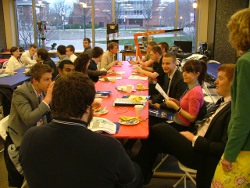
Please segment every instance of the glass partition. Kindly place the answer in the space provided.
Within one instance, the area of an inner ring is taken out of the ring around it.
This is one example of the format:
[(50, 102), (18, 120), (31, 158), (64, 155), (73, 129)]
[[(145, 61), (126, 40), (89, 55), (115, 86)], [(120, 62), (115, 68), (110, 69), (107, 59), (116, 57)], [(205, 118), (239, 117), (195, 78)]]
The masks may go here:
[[(191, 40), (195, 44), (195, 12), (192, 6), (193, 1), (189, 0), (178, 0), (178, 14), (176, 18), (176, 0), (94, 0), (94, 26), (95, 30), (92, 33), (92, 7), (91, 0), (52, 0), (48, 1), (42, 0), (15, 0), (16, 4), (17, 22), (19, 45), (27, 48), (29, 44), (35, 43), (40, 47), (44, 46), (48, 49), (52, 49), (61, 44), (66, 45), (73, 44), (78, 51), (83, 50), (82, 40), (86, 37), (92, 39), (93, 33), (95, 37), (95, 46), (99, 46), (106, 50), (107, 40), (107, 30), (106, 26), (114, 20), (119, 24), (119, 30), (117, 34), (111, 36), (110, 38), (119, 40), (119, 47), (122, 51), (125, 45), (130, 44), (134, 45), (134, 34), (139, 32), (154, 31), (166, 31), (175, 29), (175, 19), (178, 19), (178, 28), (184, 28), (184, 32), (178, 32), (175, 39), (174, 32), (163, 32), (160, 34), (155, 34), (149, 35), (157, 42), (167, 42), (172, 47), (174, 40)], [(115, 5), (115, 14), (112, 14), (112, 4)], [(112, 20), (112, 15), (116, 16)], [(32, 13), (34, 9), (35, 14)]]

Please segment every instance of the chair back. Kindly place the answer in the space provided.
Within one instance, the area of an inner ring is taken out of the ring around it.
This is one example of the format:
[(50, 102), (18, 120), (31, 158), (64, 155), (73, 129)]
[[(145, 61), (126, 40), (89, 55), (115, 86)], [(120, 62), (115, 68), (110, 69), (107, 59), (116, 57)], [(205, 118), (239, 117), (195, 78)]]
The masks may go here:
[(199, 112), (197, 118), (189, 127), (190, 127), (189, 130), (191, 132), (195, 134), (197, 132), (197, 128), (195, 124), (196, 124), (196, 121), (201, 120), (204, 118), (207, 113), (207, 102), (204, 101), (203, 105), (200, 107)]

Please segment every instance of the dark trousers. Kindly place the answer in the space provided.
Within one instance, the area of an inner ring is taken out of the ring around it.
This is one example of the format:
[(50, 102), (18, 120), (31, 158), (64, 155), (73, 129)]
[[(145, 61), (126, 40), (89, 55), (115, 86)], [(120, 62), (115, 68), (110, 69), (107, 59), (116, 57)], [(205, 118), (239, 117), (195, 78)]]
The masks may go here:
[[(159, 153), (170, 154), (174, 156), (184, 165), (190, 168), (197, 170), (201, 165), (201, 154), (193, 149), (191, 142), (179, 133), (176, 129), (171, 126), (167, 124), (159, 124), (151, 127), (151, 132), (149, 138), (143, 142), (142, 141), (142, 146), (140, 150), (138, 155), (135, 160), (139, 165), (142, 169), (143, 174), (144, 178), (144, 184), (148, 184), (152, 176), (152, 169), (156, 159)], [(201, 176), (197, 174), (197, 187), (200, 188), (210, 187), (211, 181), (213, 175), (204, 171), (203, 175)]]
[(5, 162), (8, 173), (8, 178), (9, 186), (14, 187), (21, 187), (23, 183), (24, 178), (17, 170), (11, 160), (8, 153), (8, 146), (13, 143), (9, 135), (6, 138), (5, 144), (4, 145), (5, 149), (4, 150), (4, 154)]
[(143, 184), (143, 178), (142, 174), (141, 169), (138, 165), (137, 163), (132, 163), (134, 164), (135, 172), (135, 178), (133, 182), (129, 184), (125, 185), (118, 185), (117, 188), (141, 188)]

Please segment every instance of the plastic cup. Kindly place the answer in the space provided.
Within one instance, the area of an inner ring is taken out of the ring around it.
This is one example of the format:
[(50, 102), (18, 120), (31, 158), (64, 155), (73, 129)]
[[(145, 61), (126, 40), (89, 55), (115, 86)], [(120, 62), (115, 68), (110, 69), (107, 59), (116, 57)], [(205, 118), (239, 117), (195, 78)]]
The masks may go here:
[(134, 106), (135, 110), (136, 117), (141, 117), (143, 108), (143, 105), (136, 105)]
[(133, 90), (134, 86), (132, 85), (127, 85), (126, 88), (127, 93), (131, 93)]

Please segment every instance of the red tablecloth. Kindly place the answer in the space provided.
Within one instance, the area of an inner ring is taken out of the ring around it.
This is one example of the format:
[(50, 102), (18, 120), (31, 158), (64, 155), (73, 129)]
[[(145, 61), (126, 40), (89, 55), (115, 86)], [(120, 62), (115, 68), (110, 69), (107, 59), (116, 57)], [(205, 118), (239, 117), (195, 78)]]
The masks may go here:
[[(111, 91), (111, 95), (107, 98), (103, 98), (102, 105), (102, 107), (106, 107), (106, 108), (109, 112), (104, 115), (99, 116), (105, 118), (106, 118), (114, 122), (118, 122), (121, 115), (130, 116), (135, 116), (135, 111), (133, 106), (125, 106), (127, 107), (119, 106), (113, 106), (113, 102), (116, 98), (120, 98), (124, 95), (128, 93), (124, 92), (121, 92), (116, 89), (116, 86), (127, 85), (129, 84), (134, 86), (136, 89), (137, 84), (140, 83), (146, 86), (148, 86), (148, 80), (134, 80), (128, 79), (132, 72), (132, 67), (129, 63), (129, 62), (124, 61), (122, 67), (114, 66), (112, 69), (118, 72), (125, 71), (125, 74), (120, 75), (116, 75), (116, 77), (122, 77), (121, 81), (117, 79), (115, 83), (109, 82), (104, 82), (98, 81), (95, 85), (97, 91)], [(143, 121), (136, 125), (121, 125), (118, 133), (114, 135), (113, 136), (117, 138), (129, 139), (136, 138), (147, 138), (149, 133), (148, 122), (148, 104), (146, 104), (146, 105), (143, 109), (142, 117)], [(144, 91), (137, 91), (130, 93), (133, 95), (140, 95), (147, 96), (148, 94), (148, 90)], [(112, 77), (114, 76), (109, 76)]]
[(0, 64), (2, 64), (6, 61), (8, 61), (8, 59), (0, 59)]

